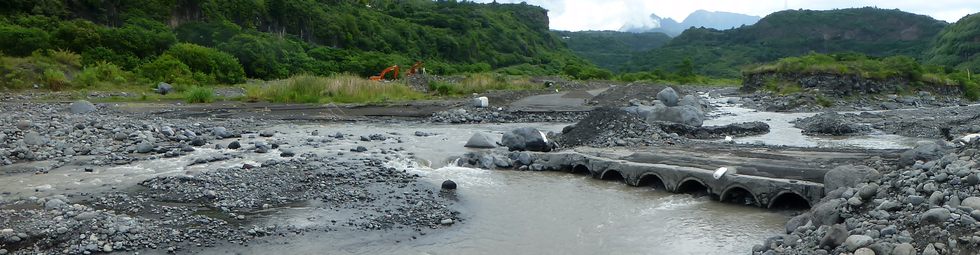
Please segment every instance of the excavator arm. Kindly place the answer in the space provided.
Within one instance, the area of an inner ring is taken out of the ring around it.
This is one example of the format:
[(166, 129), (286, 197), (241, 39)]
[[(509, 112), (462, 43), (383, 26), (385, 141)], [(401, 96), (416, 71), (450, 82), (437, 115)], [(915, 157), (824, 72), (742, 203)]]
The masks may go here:
[(398, 79), (399, 75), (399, 69), (400, 69), (398, 65), (394, 65), (383, 70), (380, 74), (380, 75), (370, 77), (370, 80), (379, 81), (386, 79), (384, 78), (388, 73), (393, 71), (394, 72), (392, 77), (392, 81)]

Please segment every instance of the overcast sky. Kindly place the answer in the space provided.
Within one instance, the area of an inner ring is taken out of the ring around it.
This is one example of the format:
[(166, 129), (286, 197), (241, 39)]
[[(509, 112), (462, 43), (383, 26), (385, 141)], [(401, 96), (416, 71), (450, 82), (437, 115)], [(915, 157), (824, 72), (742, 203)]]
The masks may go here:
[[(762, 16), (781, 10), (786, 6), (791, 9), (807, 9), (820, 10), (872, 6), (888, 9), (900, 9), (904, 11), (931, 16), (951, 23), (968, 14), (980, 12), (980, 0), (882, 0), (876, 1), (862, 0), (697, 0), (496, 0), (501, 3), (518, 3), (522, 2), (543, 7), (549, 10), (550, 24), (551, 29), (562, 30), (617, 30), (625, 23), (637, 24), (645, 22), (649, 14), (653, 13), (664, 18), (672, 18), (679, 22), (692, 12), (699, 9), (711, 11), (723, 11)], [(478, 2), (491, 2), (494, 0), (474, 0)]]

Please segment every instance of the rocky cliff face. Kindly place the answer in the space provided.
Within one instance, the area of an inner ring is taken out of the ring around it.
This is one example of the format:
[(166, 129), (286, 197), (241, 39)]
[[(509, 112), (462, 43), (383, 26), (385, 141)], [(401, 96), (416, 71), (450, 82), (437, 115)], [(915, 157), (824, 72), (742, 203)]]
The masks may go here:
[(925, 90), (940, 95), (962, 95), (961, 88), (957, 86), (935, 85), (930, 84), (913, 87), (911, 82), (905, 78), (872, 79), (850, 74), (843, 75), (837, 74), (793, 74), (766, 72), (767, 73), (747, 74), (743, 77), (743, 85), (740, 89), (744, 92), (753, 92), (764, 88), (773, 82), (787, 82), (798, 85), (804, 89), (817, 89), (826, 95), (840, 97), (853, 95), (876, 94), (887, 94), (905, 91)]

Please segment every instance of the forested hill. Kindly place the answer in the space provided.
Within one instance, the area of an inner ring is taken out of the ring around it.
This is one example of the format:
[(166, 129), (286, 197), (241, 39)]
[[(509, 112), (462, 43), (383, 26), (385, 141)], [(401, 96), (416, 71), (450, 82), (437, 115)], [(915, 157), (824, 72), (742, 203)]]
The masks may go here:
[(663, 46), (672, 39), (666, 34), (658, 32), (646, 32), (640, 33), (609, 31), (578, 31), (574, 32), (566, 31), (557, 31), (570, 50), (582, 57), (603, 68), (615, 71), (619, 70), (625, 62), (629, 61), (633, 55), (648, 51)]
[(212, 48), (232, 55), (240, 62), (249, 77), (266, 79), (281, 78), (300, 73), (327, 74), (339, 72), (351, 72), (363, 75), (373, 74), (390, 65), (410, 65), (416, 60), (425, 60), (429, 71), (445, 73), (485, 71), (505, 67), (507, 72), (526, 73), (554, 73), (571, 70), (577, 75), (594, 71), (594, 66), (570, 53), (556, 35), (548, 30), (547, 10), (524, 4), (480, 4), (469, 2), (417, 0), (233, 0), (7, 0), (0, 2), (0, 47), (5, 55), (25, 56), (38, 49), (65, 49), (82, 54), (84, 63), (107, 61), (129, 69), (135, 69), (155, 59), (177, 43), (189, 43)]
[(635, 55), (623, 70), (630, 71), (645, 71), (657, 69), (672, 70), (686, 59), (691, 59), (698, 73), (715, 76), (738, 77), (739, 67), (746, 64), (771, 61), (782, 57), (803, 55), (812, 52), (828, 53), (839, 52), (855, 52), (876, 56), (906, 55), (921, 59), (930, 48), (936, 36), (947, 24), (927, 16), (908, 13), (897, 10), (889, 10), (866, 7), (862, 8), (821, 11), (805, 10), (793, 10), (777, 12), (767, 16), (754, 25), (728, 30), (697, 28), (688, 29), (661, 48)]
[(974, 73), (980, 73), (980, 13), (976, 13), (965, 17), (943, 30), (937, 38), (932, 49), (928, 52), (927, 56), (929, 63), (939, 65), (958, 70), (964, 70), (968, 69)]

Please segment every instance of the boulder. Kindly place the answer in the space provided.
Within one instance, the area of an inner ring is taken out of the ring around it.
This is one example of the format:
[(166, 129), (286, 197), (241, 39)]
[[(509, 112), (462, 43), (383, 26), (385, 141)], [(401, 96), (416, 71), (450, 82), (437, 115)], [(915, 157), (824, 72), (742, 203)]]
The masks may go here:
[(676, 91), (672, 87), (667, 87), (656, 94), (656, 98), (669, 107), (678, 106), (679, 101), (679, 97)]
[(838, 208), (844, 203), (844, 199), (833, 199), (819, 204), (813, 208), (811, 218), (815, 226), (827, 225), (836, 224), (841, 220), (840, 215)]
[(44, 138), (38, 133), (34, 131), (28, 131), (24, 136), (23, 141), (25, 144), (30, 145), (41, 145), (45, 143)]
[(215, 127), (211, 129), (212, 136), (213, 134), (215, 137), (223, 139), (238, 136), (238, 135), (228, 131), (225, 127)]
[(96, 110), (96, 107), (91, 102), (84, 100), (80, 100), (74, 102), (69, 105), (69, 111), (74, 114), (82, 114), (92, 112)]
[(32, 127), (32, 122), (29, 120), (20, 120), (16, 122), (16, 127), (21, 130), (26, 130)]
[(445, 190), (454, 190), (457, 188), (457, 184), (454, 181), (450, 180), (446, 180), (441, 184), (441, 188)]
[(202, 146), (206, 145), (206, 141), (201, 137), (194, 137), (190, 143), (191, 146)]
[(843, 166), (839, 166), (827, 172), (824, 177), (825, 192), (832, 191), (842, 187), (855, 187), (859, 184), (871, 181), (875, 181), (881, 178), (881, 174), (875, 169), (866, 166), (844, 165)]
[(156, 93), (160, 94), (165, 95), (173, 91), (174, 90), (173, 86), (169, 84), (164, 82), (159, 82), (155, 91)]
[(847, 238), (843, 244), (848, 251), (856, 251), (857, 249), (865, 247), (869, 245), (873, 242), (873, 238), (869, 236), (865, 235), (852, 235)]
[(548, 152), (552, 150), (552, 145), (544, 133), (535, 128), (529, 127), (525, 127), (512, 130), (504, 134), (501, 145), (506, 146), (511, 151), (535, 151)]
[(919, 219), (920, 223), (925, 224), (940, 224), (946, 221), (950, 216), (950, 210), (943, 208), (933, 208), (921, 214)]
[(857, 134), (870, 131), (870, 128), (854, 122), (849, 119), (848, 115), (844, 115), (834, 112), (825, 112), (827, 113), (822, 113), (795, 121), (795, 126), (803, 130), (803, 132), (809, 134), (832, 135), (839, 136)]
[(646, 119), (647, 123), (659, 122), (657, 121), (664, 122), (677, 123), (695, 127), (699, 127), (703, 125), (704, 113), (696, 107), (686, 105), (682, 106), (670, 107), (658, 105), (651, 108), (651, 111), (647, 114)]
[(493, 138), (490, 137), (490, 135), (483, 132), (477, 132), (468, 140), (464, 147), (471, 148), (496, 148), (496, 146)]
[(892, 255), (915, 255), (916, 253), (914, 246), (908, 243), (900, 243), (895, 246), (895, 247), (891, 252)]
[(980, 197), (969, 197), (961, 201), (961, 206), (967, 207), (972, 209), (975, 210), (980, 210)]
[(900, 155), (899, 164), (903, 166), (913, 165), (917, 160), (927, 161), (926, 162), (938, 159), (943, 156), (943, 150), (941, 146), (936, 143), (931, 142), (927, 142), (918, 145), (912, 149), (907, 150)]
[(141, 153), (147, 153), (152, 151), (155, 146), (153, 143), (145, 140), (136, 145), (136, 152)]
[(229, 149), (239, 149), (241, 146), (239, 141), (234, 141), (230, 143), (229, 143), (227, 147)]
[(835, 224), (828, 229), (825, 235), (821, 238), (820, 243), (820, 247), (828, 248), (829, 249), (833, 249), (839, 246), (844, 243), (849, 236), (847, 228), (842, 224)]
[(473, 107), (484, 108), (489, 106), (489, 102), (487, 97), (483, 96), (484, 97), (479, 97), (473, 98), (471, 103)]
[(680, 106), (691, 106), (696, 108), (703, 112), (704, 111), (704, 107), (703, 106), (697, 98), (693, 95), (684, 95), (686, 96), (682, 97), (678, 104)]

